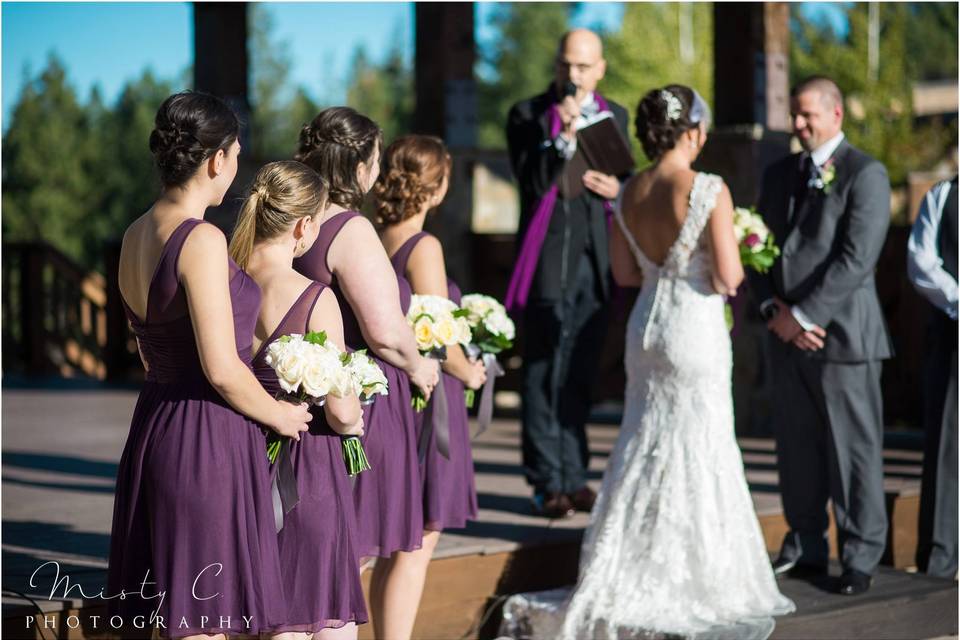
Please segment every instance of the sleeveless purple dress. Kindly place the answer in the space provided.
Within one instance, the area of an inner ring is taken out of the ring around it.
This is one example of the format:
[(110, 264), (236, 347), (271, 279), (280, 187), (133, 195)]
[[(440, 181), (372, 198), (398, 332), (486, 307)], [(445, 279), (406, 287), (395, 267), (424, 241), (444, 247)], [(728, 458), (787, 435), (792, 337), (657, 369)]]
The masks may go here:
[[(294, 268), (307, 277), (332, 287), (338, 298), (343, 319), (346, 346), (351, 350), (368, 349), (368, 353), (382, 369), (388, 381), (389, 395), (377, 397), (373, 404), (364, 407), (365, 434), (362, 440), (371, 468), (355, 477), (354, 497), (358, 524), (360, 555), (388, 557), (396, 551), (412, 551), (422, 546), (423, 518), (414, 421), (409, 380), (405, 372), (378, 358), (365, 344), (356, 315), (350, 307), (327, 263), (329, 248), (340, 231), (349, 220), (362, 214), (355, 211), (345, 211), (331, 217), (322, 224), (316, 241), (308, 252), (294, 261)], [(405, 314), (410, 301), (410, 286), (404, 278), (399, 278), (401, 308)]]
[[(465, 402), (463, 382), (444, 372), (442, 376), (447, 397), (449, 416), (449, 459), (440, 454), (433, 434), (423, 462), (420, 466), (423, 496), (424, 527), (429, 530), (440, 531), (447, 528), (464, 528), (468, 520), (476, 520), (478, 508), (467, 411)], [(408, 239), (390, 259), (399, 278), (404, 277), (408, 260), (418, 241), (429, 234), (421, 231)], [(456, 283), (448, 278), (448, 298), (459, 305), (462, 293)], [(423, 425), (424, 413), (416, 413), (416, 420), (418, 437)]]
[[(178, 637), (203, 633), (256, 633), (272, 629), (286, 621), (286, 609), (272, 509), (270, 472), (264, 450), (266, 437), (257, 425), (230, 407), (209, 383), (202, 370), (184, 290), (177, 277), (177, 264), (184, 241), (201, 220), (185, 220), (171, 235), (163, 249), (149, 288), (146, 316), (142, 321), (124, 304), (148, 368), (118, 469), (111, 539), (107, 595), (127, 591), (127, 598), (109, 600), (109, 614), (121, 616), (127, 625), (140, 614), (154, 627), (151, 615), (155, 610), (162, 619), (161, 636)], [(243, 361), (250, 363), (253, 332), (260, 305), (260, 288), (231, 259), (229, 284), (237, 351)], [(166, 592), (162, 601), (155, 595)]]
[[(343, 459), (339, 435), (328, 426), (322, 408), (315, 406), (308, 433), (302, 434), (300, 442), (289, 442), (290, 457), (297, 480), (299, 502), (284, 518), (284, 525), (279, 534), (280, 561), (287, 601), (287, 623), (276, 631), (312, 633), (324, 628), (339, 628), (351, 622), (361, 624), (368, 621), (360, 579), (356, 542), (357, 526), (351, 486)], [(309, 320), (324, 285), (315, 281), (306, 288), (253, 358), (253, 370), (258, 380), (272, 396), (281, 390), (275, 371), (265, 361), (267, 347), (281, 336), (294, 333), (305, 334), (308, 330)]]

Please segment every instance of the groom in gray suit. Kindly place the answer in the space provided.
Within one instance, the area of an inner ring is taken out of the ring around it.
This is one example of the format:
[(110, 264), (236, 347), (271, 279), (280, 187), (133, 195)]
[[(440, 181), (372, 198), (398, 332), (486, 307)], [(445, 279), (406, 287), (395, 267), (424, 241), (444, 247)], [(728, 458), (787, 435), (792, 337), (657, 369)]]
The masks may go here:
[(882, 361), (893, 355), (876, 290), (874, 272), (890, 222), (890, 186), (885, 166), (845, 141), (843, 131), (843, 98), (837, 85), (826, 77), (811, 77), (791, 91), (791, 110), (794, 132), (804, 150), (772, 165), (764, 176), (758, 207), (783, 252), (767, 275), (751, 273), (750, 282), (768, 326), (776, 411), (774, 415), (781, 494), (789, 530), (773, 568), (777, 574), (807, 575), (826, 574), (828, 556), (828, 498), (833, 500), (839, 535), (841, 565), (840, 593), (853, 595), (865, 592), (885, 547), (887, 527), (882, 470), (883, 419), (880, 380)]

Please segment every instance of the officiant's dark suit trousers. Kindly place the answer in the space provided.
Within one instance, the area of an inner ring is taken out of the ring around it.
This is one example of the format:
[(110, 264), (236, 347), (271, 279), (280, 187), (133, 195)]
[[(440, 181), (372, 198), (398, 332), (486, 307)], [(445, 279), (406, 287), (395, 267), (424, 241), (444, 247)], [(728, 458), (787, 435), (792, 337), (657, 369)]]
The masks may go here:
[(844, 567), (872, 574), (880, 560), (886, 544), (887, 521), (883, 485), (883, 421), (880, 379), (882, 364), (879, 360), (847, 363), (833, 362), (815, 358), (771, 336), (770, 342), (773, 359), (774, 400), (779, 408), (775, 422), (780, 485), (785, 516), (791, 531), (781, 549), (781, 556), (808, 564), (826, 565), (828, 558), (828, 500), (832, 500), (837, 523), (841, 562)]
[(597, 371), (606, 333), (608, 314), (594, 260), (585, 252), (577, 260), (577, 267), (561, 300), (533, 302), (526, 307), (524, 319), (524, 356), (522, 415), (522, 438), (523, 464), (527, 482), (538, 492), (574, 492), (586, 484), (589, 453), (585, 430)]

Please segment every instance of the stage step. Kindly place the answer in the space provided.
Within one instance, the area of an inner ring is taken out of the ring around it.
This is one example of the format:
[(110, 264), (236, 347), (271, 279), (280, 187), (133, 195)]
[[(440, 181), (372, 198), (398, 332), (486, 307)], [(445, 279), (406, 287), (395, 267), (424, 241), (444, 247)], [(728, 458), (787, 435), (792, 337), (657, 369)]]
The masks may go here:
[[(31, 391), (5, 389), (3, 401), (4, 440), (3, 587), (3, 638), (97, 638), (83, 622), (78, 629), (68, 629), (69, 613), (80, 614), (81, 622), (104, 611), (98, 602), (47, 600), (27, 584), (31, 572), (44, 561), (55, 560), (89, 592), (95, 593), (104, 584), (113, 498), (112, 485), (136, 396), (135, 390)], [(584, 514), (555, 523), (529, 513), (529, 492), (520, 469), (519, 424), (516, 420), (499, 420), (474, 443), (481, 519), (462, 531), (444, 533), (431, 566), (415, 634), (416, 638), (457, 638), (470, 633), (487, 611), (491, 612), (481, 635), (489, 638), (499, 624), (497, 599), (512, 593), (572, 583), (576, 576), (580, 539), (589, 518)], [(885, 454), (888, 503), (892, 523), (885, 562), (898, 568), (911, 565), (914, 552), (921, 454), (907, 447), (889, 446)], [(776, 549), (785, 530), (777, 491), (776, 458), (772, 440), (740, 439), (755, 507), (770, 551)], [(618, 432), (615, 423), (590, 426), (591, 464), (589, 482), (597, 488)], [(26, 629), (25, 615), (36, 615), (30, 602), (10, 594), (13, 590), (30, 595), (47, 615), (55, 616), (51, 630)], [(897, 601), (896, 608), (919, 606), (924, 602)], [(361, 638), (372, 638), (371, 625), (361, 627)], [(72, 438), (62, 438), (64, 424), (71, 424)], [(790, 630), (785, 621), (780, 631)]]

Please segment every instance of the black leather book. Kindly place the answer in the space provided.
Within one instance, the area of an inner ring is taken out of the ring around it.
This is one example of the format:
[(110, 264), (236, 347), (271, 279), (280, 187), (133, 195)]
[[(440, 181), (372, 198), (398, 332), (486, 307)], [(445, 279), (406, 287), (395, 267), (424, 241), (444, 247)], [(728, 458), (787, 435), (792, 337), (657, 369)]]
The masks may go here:
[(599, 120), (577, 131), (577, 150), (574, 155), (566, 164), (560, 178), (560, 190), (565, 198), (574, 198), (579, 196), (585, 189), (581, 178), (589, 168), (608, 175), (618, 176), (627, 174), (633, 170), (635, 163), (630, 146), (612, 117), (607, 117)]

